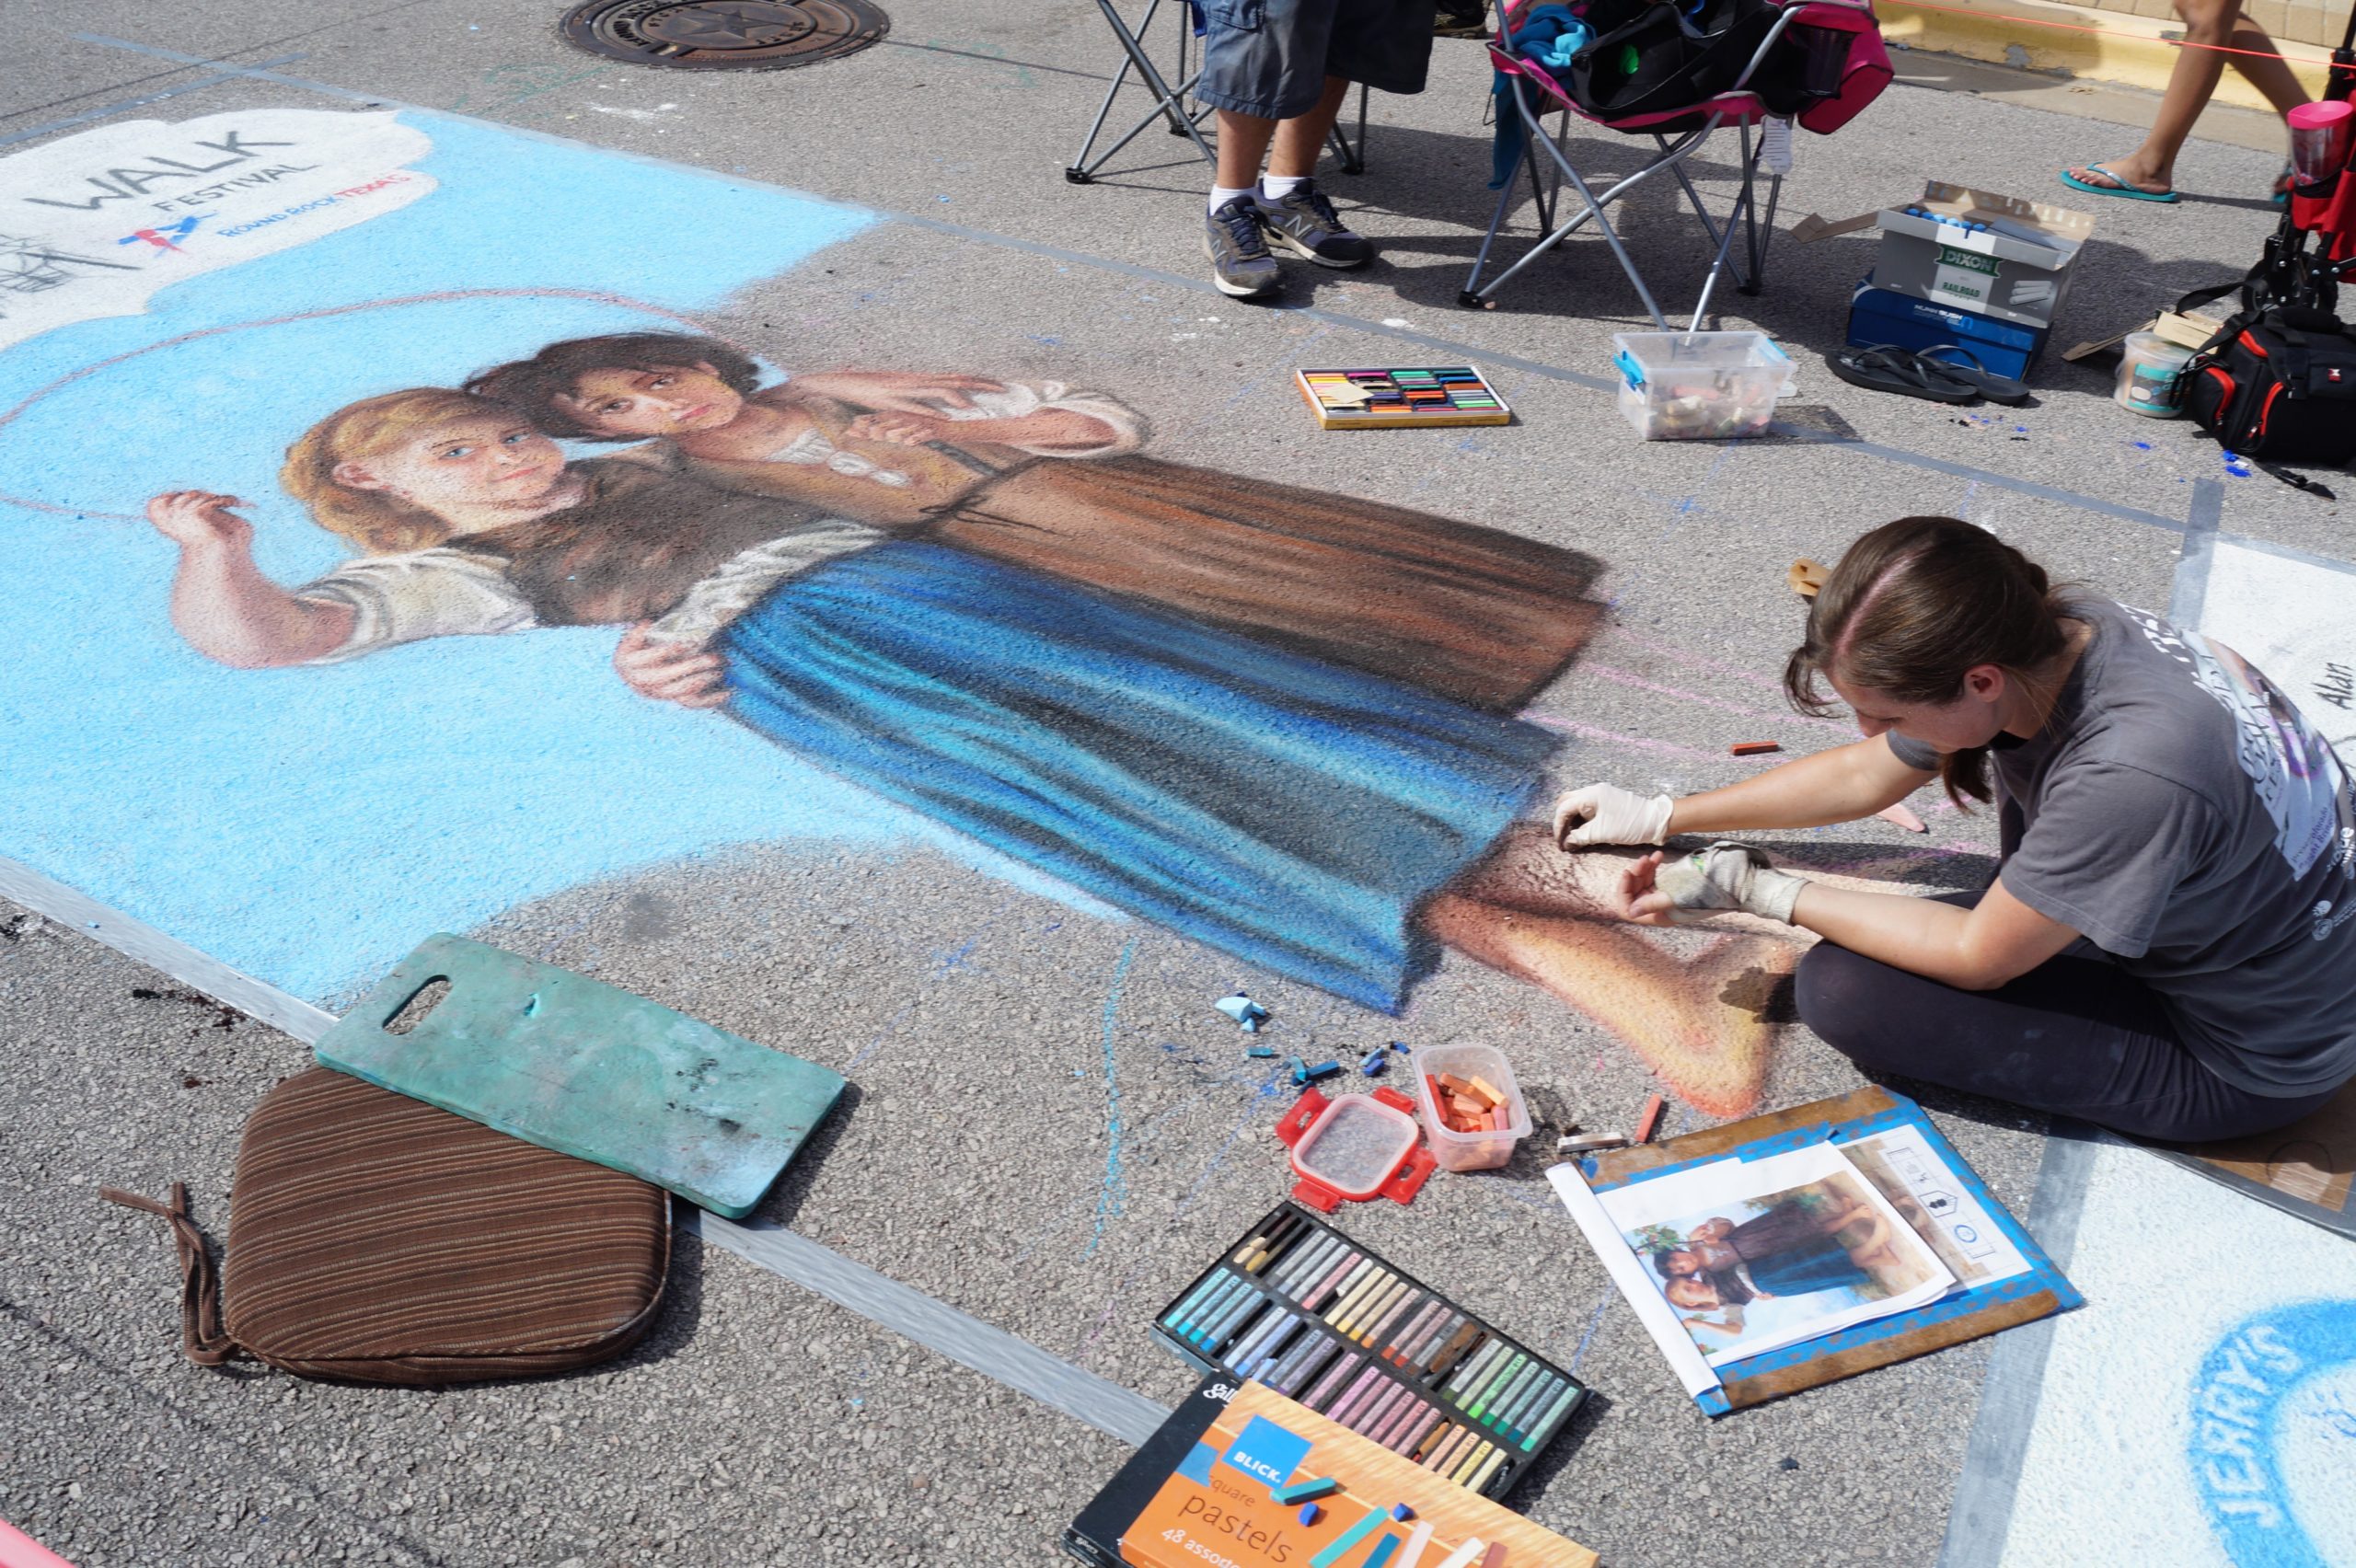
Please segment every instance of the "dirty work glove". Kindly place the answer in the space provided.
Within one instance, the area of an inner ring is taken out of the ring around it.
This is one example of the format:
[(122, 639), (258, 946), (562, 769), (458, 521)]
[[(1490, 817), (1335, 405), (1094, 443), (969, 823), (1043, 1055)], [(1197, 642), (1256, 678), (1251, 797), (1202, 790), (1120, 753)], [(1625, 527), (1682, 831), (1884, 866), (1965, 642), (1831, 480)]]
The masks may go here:
[(1807, 882), (1802, 876), (1773, 869), (1762, 851), (1731, 841), (1718, 841), (1687, 857), (1664, 860), (1656, 872), (1655, 886), (1678, 907), (1672, 918), (1683, 921), (1701, 919), (1713, 913), (1736, 910), (1790, 924), (1797, 896)]
[(1553, 823), (1555, 839), (1561, 847), (1599, 845), (1660, 845), (1667, 838), (1673, 801), (1668, 793), (1646, 798), (1608, 784), (1593, 784), (1564, 794), (1556, 803)]

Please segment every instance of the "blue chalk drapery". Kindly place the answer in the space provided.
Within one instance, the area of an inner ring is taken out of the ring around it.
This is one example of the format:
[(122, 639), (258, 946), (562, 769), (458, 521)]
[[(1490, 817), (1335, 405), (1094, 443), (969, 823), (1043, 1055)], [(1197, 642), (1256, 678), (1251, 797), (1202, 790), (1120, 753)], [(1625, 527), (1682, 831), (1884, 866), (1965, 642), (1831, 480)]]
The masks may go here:
[(827, 564), (780, 585), (722, 634), (734, 719), (820, 766), (1123, 909), (1275, 972), (1394, 1012), (1414, 970), (1415, 905), (1476, 859), (1519, 813), (1554, 740), (1538, 728), (943, 546), (896, 540)]

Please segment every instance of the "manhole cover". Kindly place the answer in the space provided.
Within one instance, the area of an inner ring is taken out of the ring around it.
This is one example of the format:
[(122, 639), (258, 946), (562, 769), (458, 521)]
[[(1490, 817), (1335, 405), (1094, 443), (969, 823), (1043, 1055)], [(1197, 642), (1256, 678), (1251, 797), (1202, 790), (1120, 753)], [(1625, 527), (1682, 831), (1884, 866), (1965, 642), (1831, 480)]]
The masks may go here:
[(866, 0), (591, 0), (567, 15), (560, 29), (567, 41), (602, 56), (640, 63), (690, 69), (772, 69), (807, 65), (856, 52), (882, 39), (889, 31), (889, 17)]

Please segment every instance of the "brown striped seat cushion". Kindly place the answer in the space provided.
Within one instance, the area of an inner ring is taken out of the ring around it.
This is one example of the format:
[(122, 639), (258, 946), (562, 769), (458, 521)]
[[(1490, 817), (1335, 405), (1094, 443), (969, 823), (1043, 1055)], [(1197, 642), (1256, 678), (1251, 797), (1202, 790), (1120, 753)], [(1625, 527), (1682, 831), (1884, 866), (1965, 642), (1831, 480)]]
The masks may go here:
[[(337, 1071), (313, 1067), (271, 1090), (250, 1116), (237, 1159), (217, 1331), (202, 1320), (209, 1280), (190, 1279), (190, 1353), (207, 1362), (241, 1353), (302, 1376), (344, 1381), (424, 1386), (556, 1372), (598, 1363), (633, 1345), (650, 1328), (663, 1298), (670, 1242), (668, 1195), (637, 1178), (537, 1147)], [(185, 1274), (189, 1269), (184, 1201), (177, 1191)]]

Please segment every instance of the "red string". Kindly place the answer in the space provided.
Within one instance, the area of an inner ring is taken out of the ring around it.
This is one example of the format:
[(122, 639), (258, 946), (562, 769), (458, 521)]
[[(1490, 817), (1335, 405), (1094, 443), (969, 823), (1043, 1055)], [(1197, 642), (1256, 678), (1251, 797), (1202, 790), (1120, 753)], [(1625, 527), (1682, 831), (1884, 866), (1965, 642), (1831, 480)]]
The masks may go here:
[[(1930, 4), (1923, 0), (1890, 0), (1894, 4), (1907, 9), (1946, 12), (1958, 15), (2113, 37), (2145, 39), (2145, 35), (2124, 31), (2005, 14), (1990, 13), (1968, 7)], [(2278, 52), (2258, 51), (2195, 42), (2182, 39), (2161, 38), (2155, 40), (2176, 48), (2204, 50), (2223, 54), (2286, 61), (2291, 63), (2290, 57)]]

